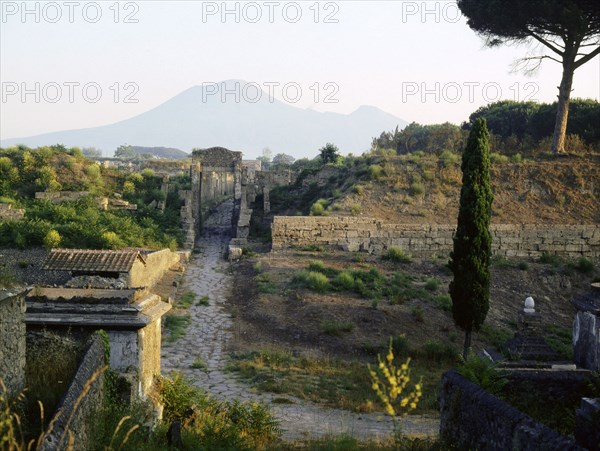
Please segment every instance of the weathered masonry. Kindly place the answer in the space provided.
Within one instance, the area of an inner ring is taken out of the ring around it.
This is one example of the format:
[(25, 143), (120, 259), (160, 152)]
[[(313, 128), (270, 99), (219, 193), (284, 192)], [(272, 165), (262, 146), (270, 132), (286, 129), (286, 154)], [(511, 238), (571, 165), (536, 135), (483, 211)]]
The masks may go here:
[(232, 227), (236, 226), (240, 215), (242, 192), (242, 152), (233, 151), (220, 147), (214, 147), (208, 149), (194, 150), (192, 154), (192, 166), (191, 170), (192, 180), (192, 212), (197, 231), (201, 228), (203, 220), (209, 210), (228, 198), (234, 198), (234, 208), (232, 220)]
[(0, 378), (7, 387), (9, 397), (15, 396), (25, 387), (26, 337), (26, 332), (24, 320), (25, 312), (25, 299), (26, 291), (18, 290), (12, 291), (0, 291)]
[(171, 309), (171, 305), (161, 300), (160, 296), (150, 293), (145, 290), (108, 289), (46, 288), (34, 288), (27, 297), (27, 309), (25, 317), (28, 332), (43, 329), (66, 334), (77, 331), (89, 335), (100, 328), (106, 331), (110, 342), (110, 368), (120, 373), (129, 383), (131, 391), (128, 395), (132, 399), (145, 398), (151, 391), (154, 376), (160, 373), (161, 319), (164, 314)]
[[(168, 249), (157, 251), (123, 250), (52, 249), (45, 262), (43, 268), (52, 271), (69, 271), (76, 280), (72, 280), (68, 285), (84, 287), (89, 285), (93, 282), (90, 277), (97, 276), (103, 278), (108, 285), (96, 288), (136, 288), (153, 286), (167, 270), (178, 262), (180, 258), (179, 254), (172, 252)], [(111, 279), (115, 281), (113, 286), (108, 286)]]
[[(318, 245), (337, 248), (349, 251), (363, 251), (375, 254), (382, 254), (392, 246), (397, 246), (416, 257), (428, 258), (434, 256), (448, 255), (453, 245), (452, 237), (455, 229), (455, 225), (417, 224), (386, 224), (379, 220), (371, 218), (339, 217), (288, 217), (278, 216), (274, 218), (272, 230), (272, 249), (276, 252), (295, 246)], [(495, 224), (490, 227), (493, 237), (492, 249), (495, 255), (506, 257), (538, 257), (545, 253), (554, 254), (566, 257), (577, 257), (584, 256), (596, 259), (600, 258), (600, 225), (547, 225)]]

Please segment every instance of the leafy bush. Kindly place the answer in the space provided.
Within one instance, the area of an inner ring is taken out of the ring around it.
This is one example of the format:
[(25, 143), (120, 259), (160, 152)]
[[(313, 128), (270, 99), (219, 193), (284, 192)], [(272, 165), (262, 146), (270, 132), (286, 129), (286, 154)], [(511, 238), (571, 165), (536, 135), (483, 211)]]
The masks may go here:
[(404, 251), (399, 247), (395, 246), (391, 246), (388, 250), (384, 257), (386, 259), (396, 263), (409, 263), (411, 260), (411, 256), (404, 253)]
[(323, 321), (320, 325), (321, 330), (329, 335), (338, 336), (342, 335), (343, 332), (351, 332), (355, 326), (351, 323), (347, 322)]
[(420, 182), (412, 182), (410, 186), (410, 194), (414, 196), (417, 195), (421, 195), (425, 193), (425, 186)]
[(302, 270), (294, 276), (293, 282), (304, 286), (315, 291), (323, 293), (327, 291), (330, 287), (329, 281), (327, 277), (323, 274), (319, 272), (312, 271)]
[(316, 202), (311, 206), (310, 211), (310, 215), (313, 216), (321, 216), (324, 214), (325, 210), (323, 204), (319, 202)]
[(55, 248), (59, 247), (61, 242), (61, 237), (59, 233), (55, 230), (53, 230), (55, 229), (48, 231), (44, 238), (44, 247), (49, 248), (47, 249)]
[(425, 288), (430, 291), (435, 291), (439, 288), (440, 282), (439, 280), (434, 278), (431, 278), (426, 281)]
[(349, 291), (353, 290), (355, 285), (355, 281), (354, 277), (350, 271), (341, 271), (335, 278), (332, 282), (335, 288), (342, 291), (344, 290)]
[(583, 273), (590, 273), (594, 271), (595, 267), (595, 265), (593, 261), (585, 257), (580, 257), (577, 261), (575, 265), (575, 268), (579, 271)]
[(380, 165), (376, 164), (374, 165), (369, 166), (369, 175), (372, 180), (377, 180), (381, 177), (383, 170), (383, 169)]
[(462, 376), (494, 395), (499, 395), (508, 381), (505, 375), (497, 369), (497, 366), (487, 359), (483, 359), (472, 352), (466, 361), (463, 358), (457, 369)]

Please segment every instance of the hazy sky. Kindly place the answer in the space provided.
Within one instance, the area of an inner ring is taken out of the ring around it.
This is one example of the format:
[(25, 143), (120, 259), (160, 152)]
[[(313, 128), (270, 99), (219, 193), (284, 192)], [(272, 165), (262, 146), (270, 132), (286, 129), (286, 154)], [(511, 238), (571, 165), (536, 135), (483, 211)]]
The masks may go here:
[[(361, 105), (373, 105), (406, 120), (424, 123), (461, 122), (479, 106), (499, 99), (554, 101), (560, 79), (560, 66), (548, 60), (533, 77), (510, 73), (512, 61), (528, 52), (525, 47), (484, 48), (481, 39), (469, 29), (453, 1), (316, 1), (214, 2), (184, 1), (88, 2), (84, 1), (42, 2), (21, 2), (2, 1), (0, 27), (0, 81), (2, 86), (0, 136), (5, 139), (67, 129), (96, 126), (116, 122), (149, 110), (191, 86), (235, 78), (273, 87), (275, 98), (296, 100), (296, 105), (321, 111), (352, 112)], [(600, 56), (576, 71), (573, 96), (600, 99)]]

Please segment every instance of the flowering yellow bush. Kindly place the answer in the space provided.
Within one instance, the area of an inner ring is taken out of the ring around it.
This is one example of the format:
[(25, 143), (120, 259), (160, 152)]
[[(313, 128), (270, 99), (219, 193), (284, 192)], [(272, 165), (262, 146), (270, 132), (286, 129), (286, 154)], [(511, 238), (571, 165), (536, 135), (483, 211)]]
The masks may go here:
[(373, 369), (369, 366), (369, 370), (372, 380), (372, 387), (375, 392), (385, 407), (386, 413), (393, 417), (404, 416), (416, 408), (422, 395), (422, 386), (421, 382), (415, 384), (413, 390), (407, 394), (403, 394), (410, 381), (410, 358), (403, 364), (398, 367), (394, 364), (394, 357), (391, 339), (388, 351), (385, 361), (378, 356), (379, 363), (378, 366), (379, 372)]

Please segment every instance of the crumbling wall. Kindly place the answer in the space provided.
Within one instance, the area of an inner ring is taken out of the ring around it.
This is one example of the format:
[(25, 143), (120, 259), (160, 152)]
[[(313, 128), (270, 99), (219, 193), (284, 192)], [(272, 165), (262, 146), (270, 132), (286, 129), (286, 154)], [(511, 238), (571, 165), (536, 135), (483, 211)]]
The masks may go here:
[(90, 195), (90, 191), (63, 191), (49, 192), (46, 191), (42, 192), (35, 192), (35, 198), (39, 200), (47, 200), (54, 203), (59, 203), (76, 201)]
[(25, 209), (13, 209), (11, 204), (4, 203), (0, 203), (0, 221), (17, 221), (23, 219), (25, 213)]
[(178, 263), (180, 258), (179, 254), (172, 252), (168, 248), (148, 254), (144, 257), (146, 261), (145, 265), (137, 259), (130, 272), (129, 279), (129, 287), (150, 287), (160, 280), (171, 267)]
[[(337, 248), (349, 251), (363, 251), (375, 254), (382, 254), (392, 246), (397, 246), (413, 256), (426, 258), (449, 254), (453, 246), (454, 225), (420, 224), (386, 224), (379, 220), (371, 218), (339, 217), (291, 217), (275, 216), (272, 228), (272, 249), (276, 252), (295, 246), (318, 245)], [(494, 224), (490, 228), (493, 237), (492, 250), (495, 255), (505, 257), (539, 257), (544, 253), (556, 254), (565, 257), (575, 257), (584, 256), (596, 259), (600, 258), (600, 225), (542, 225)]]
[(69, 449), (69, 432), (72, 436), (75, 449), (88, 449), (90, 442), (90, 432), (93, 424), (92, 417), (102, 405), (104, 397), (104, 374), (102, 369), (105, 365), (105, 350), (103, 340), (98, 334), (94, 334), (89, 347), (85, 353), (64, 397), (50, 422), (53, 426), (50, 432), (45, 435), (40, 450), (45, 451), (60, 451)]
[(21, 392), (25, 385), (26, 341), (25, 312), (25, 291), (18, 292), (4, 292), (0, 291), (0, 377), (7, 388), (9, 397), (12, 397)]

